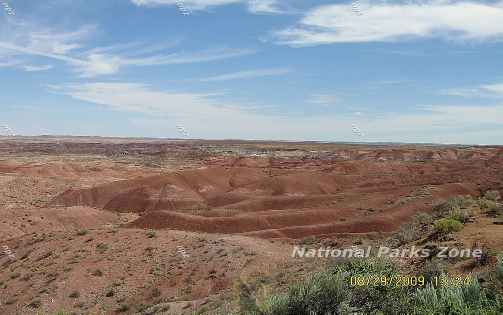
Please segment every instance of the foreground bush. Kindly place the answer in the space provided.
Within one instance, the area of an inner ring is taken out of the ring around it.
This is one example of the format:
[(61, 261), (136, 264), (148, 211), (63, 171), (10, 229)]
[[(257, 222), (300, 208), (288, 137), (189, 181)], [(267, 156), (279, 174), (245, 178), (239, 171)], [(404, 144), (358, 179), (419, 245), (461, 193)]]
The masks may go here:
[(330, 313), (334, 314), (339, 314), (343, 311), (344, 303), (348, 298), (348, 290), (346, 282), (342, 273), (322, 272), (316, 274), (303, 283), (292, 285), (286, 294), (282, 295), (273, 296), (267, 299), (260, 307), (262, 314), (275, 315), (320, 314)]
[(406, 289), (392, 286), (351, 286), (349, 280), (351, 276), (361, 276), (368, 277), (378, 275), (390, 277), (397, 274), (397, 268), (389, 261), (377, 259), (356, 259), (343, 264), (329, 268), (325, 271), (318, 273), (299, 284), (292, 285), (286, 293), (282, 295), (271, 296), (260, 306), (261, 314), (270, 315), (350, 314), (357, 312), (371, 313), (378, 309), (386, 314), (404, 314), (411, 296)]
[(480, 314), (491, 315), (502, 314), (503, 310), (503, 302), (500, 295), (496, 300), (488, 297), (485, 290), (482, 289), (477, 281), (473, 281), (469, 284), (458, 287), (443, 287), (435, 288), (429, 285), (426, 288), (417, 290), (413, 297), (412, 314), (454, 314), (465, 315)]
[(475, 279), (470, 283), (462, 286), (433, 287), (430, 283), (423, 287), (385, 286), (352, 286), (348, 280), (352, 276), (393, 275), (397, 272), (394, 265), (385, 261), (373, 259), (362, 260), (349, 262), (318, 273), (299, 284), (292, 285), (286, 293), (268, 297), (265, 302), (260, 305), (256, 314), (267, 315), (299, 315), (352, 314), (384, 314), (389, 315), (398, 314), (427, 315), (490, 315), (503, 314), (503, 298), (495, 292), (489, 292), (481, 287)]

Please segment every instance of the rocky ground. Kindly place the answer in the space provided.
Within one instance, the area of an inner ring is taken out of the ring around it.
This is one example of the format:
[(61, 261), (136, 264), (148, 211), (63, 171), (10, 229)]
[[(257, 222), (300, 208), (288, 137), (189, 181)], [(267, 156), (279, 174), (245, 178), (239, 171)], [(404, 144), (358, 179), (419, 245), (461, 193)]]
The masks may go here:
[[(457, 195), (478, 196), (489, 189), (503, 191), (503, 147), (369, 145), (219, 141), (194, 141), (42, 137), (36, 138), (0, 139), (0, 314), (54, 314), (59, 311), (78, 314), (190, 314), (194, 312), (228, 314), (236, 311), (235, 297), (240, 294), (242, 283), (275, 282), (272, 287), (300, 279), (310, 271), (320, 267), (316, 261), (291, 258), (292, 245), (314, 241), (335, 246), (380, 242), (395, 232), (418, 212), (431, 212), (433, 205)], [(480, 241), (502, 251), (503, 227), (492, 223), (491, 218), (481, 217), (468, 225), (457, 237), (463, 244)]]

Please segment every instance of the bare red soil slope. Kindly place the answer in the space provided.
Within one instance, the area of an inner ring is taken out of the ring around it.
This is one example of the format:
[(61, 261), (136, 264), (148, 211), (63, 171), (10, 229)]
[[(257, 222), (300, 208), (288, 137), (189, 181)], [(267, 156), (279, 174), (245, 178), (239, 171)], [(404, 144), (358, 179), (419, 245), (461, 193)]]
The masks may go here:
[(128, 226), (133, 227), (195, 231), (214, 233), (242, 234), (270, 238), (299, 238), (314, 235), (327, 235), (339, 233), (391, 232), (418, 211), (429, 211), (432, 204), (448, 197), (461, 194), (477, 195), (486, 188), (503, 189), (503, 155), (501, 149), (484, 150), (476, 149), (449, 149), (428, 151), (386, 150), (347, 150), (339, 153), (345, 159), (273, 158), (224, 158), (207, 160), (207, 167), (137, 179), (118, 181), (86, 189), (70, 189), (53, 200), (54, 205), (95, 207), (112, 211), (140, 213), (141, 217)]

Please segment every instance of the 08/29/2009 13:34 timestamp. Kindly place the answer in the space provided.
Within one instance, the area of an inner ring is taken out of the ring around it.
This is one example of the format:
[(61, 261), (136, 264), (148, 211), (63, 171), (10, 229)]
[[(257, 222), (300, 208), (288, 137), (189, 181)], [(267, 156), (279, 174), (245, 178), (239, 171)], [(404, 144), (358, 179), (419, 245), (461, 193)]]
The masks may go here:
[(429, 281), (426, 280), (425, 276), (421, 275), (416, 276), (404, 275), (355, 275), (349, 277), (349, 284), (355, 287), (370, 286), (379, 287), (377, 286), (407, 287), (424, 287), (429, 283), (436, 287), (438, 286), (445, 287), (449, 286), (454, 287), (458, 287), (470, 285), (474, 281), (472, 277), (468, 275), (458, 275), (454, 276), (444, 275), (431, 277)]

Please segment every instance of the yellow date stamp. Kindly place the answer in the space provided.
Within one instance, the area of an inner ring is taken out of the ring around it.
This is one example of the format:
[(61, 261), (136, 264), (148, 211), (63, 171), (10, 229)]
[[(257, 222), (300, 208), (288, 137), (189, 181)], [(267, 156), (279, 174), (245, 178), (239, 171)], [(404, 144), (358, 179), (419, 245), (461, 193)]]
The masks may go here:
[(439, 286), (444, 287), (451, 286), (458, 287), (470, 285), (473, 280), (471, 276), (452, 276), (444, 275), (431, 277), (429, 281), (427, 281), (424, 275), (402, 275), (398, 274), (396, 275), (354, 275), (349, 277), (349, 284), (354, 287), (362, 287), (366, 286), (381, 287), (423, 287), (430, 283), (435, 287)]

